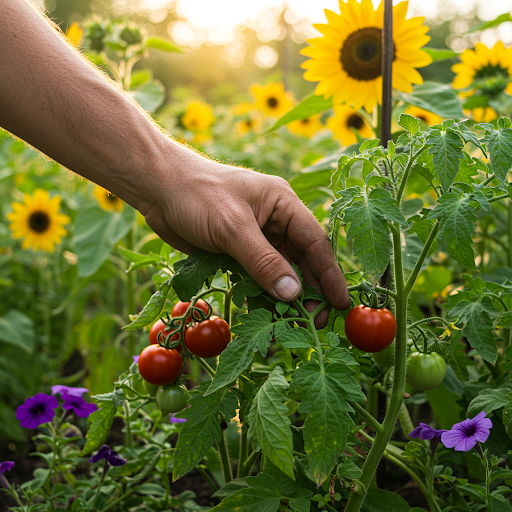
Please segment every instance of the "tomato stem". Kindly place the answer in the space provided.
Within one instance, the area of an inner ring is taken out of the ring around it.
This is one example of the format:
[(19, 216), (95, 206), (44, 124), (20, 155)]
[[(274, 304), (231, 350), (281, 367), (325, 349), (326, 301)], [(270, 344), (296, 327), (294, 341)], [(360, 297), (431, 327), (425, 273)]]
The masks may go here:
[(225, 437), (224, 430), (221, 430), (221, 434), (220, 439), (217, 443), (217, 448), (221, 459), (221, 463), (223, 471), (225, 483), (229, 483), (232, 479), (232, 475), (229, 454)]
[(215, 372), (211, 367), (203, 358), (196, 356), (197, 359), (200, 364), (207, 372), (212, 378), (213, 379), (215, 375)]
[(382, 432), (382, 426), (378, 420), (364, 408), (356, 402), (349, 402), (350, 404), (355, 411), (377, 432)]

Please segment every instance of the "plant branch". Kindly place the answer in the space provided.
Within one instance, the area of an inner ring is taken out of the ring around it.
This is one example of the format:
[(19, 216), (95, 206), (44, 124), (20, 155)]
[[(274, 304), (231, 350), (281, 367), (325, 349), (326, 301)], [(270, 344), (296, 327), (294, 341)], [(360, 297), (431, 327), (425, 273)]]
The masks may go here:
[(358, 404), (359, 403), (349, 401), (349, 403), (356, 412), (377, 432), (382, 432), (382, 426), (378, 420), (363, 407)]

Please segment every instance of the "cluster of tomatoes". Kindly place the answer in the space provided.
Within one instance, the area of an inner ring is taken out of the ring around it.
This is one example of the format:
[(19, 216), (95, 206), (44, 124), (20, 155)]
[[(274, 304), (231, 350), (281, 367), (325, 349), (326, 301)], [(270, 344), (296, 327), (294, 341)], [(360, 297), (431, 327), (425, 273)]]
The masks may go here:
[[(372, 353), (374, 359), (380, 366), (391, 366), (394, 362), (395, 345), (393, 341), (396, 335), (397, 327), (396, 321), (392, 313), (386, 308), (373, 308), (361, 304), (353, 308), (346, 317), (345, 324), (345, 331), (347, 338), (353, 346), (360, 350)], [(444, 379), (446, 372), (446, 363), (440, 354), (433, 352), (429, 353), (413, 352), (407, 357), (406, 372), (406, 382), (415, 389), (428, 390), (439, 386)]]
[[(202, 358), (208, 358), (215, 357), (221, 354), (228, 344), (231, 338), (229, 326), (225, 320), (215, 316), (211, 316), (201, 321), (199, 311), (193, 311), (185, 318), (185, 326), (183, 330), (183, 340), (173, 348), (166, 348), (164, 345), (181, 340), (179, 331), (169, 338), (169, 335), (177, 329), (160, 319), (150, 328), (149, 337), (150, 345), (141, 352), (138, 363), (139, 371), (144, 381), (144, 386), (150, 395), (156, 396), (157, 402), (161, 409), (166, 412), (178, 412), (186, 406), (189, 396), (187, 389), (176, 382), (181, 373), (183, 365), (181, 354), (183, 350), (183, 344), (189, 353)], [(191, 302), (178, 302), (173, 308), (171, 314), (172, 318), (184, 317), (191, 306)], [(210, 307), (204, 300), (198, 299), (194, 306), (204, 312), (203, 318), (210, 313)]]

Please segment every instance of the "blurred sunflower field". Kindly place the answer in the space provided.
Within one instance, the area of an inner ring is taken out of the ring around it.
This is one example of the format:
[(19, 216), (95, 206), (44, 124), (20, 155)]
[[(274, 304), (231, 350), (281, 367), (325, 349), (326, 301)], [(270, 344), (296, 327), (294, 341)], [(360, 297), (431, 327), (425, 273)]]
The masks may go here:
[[(218, 161), (284, 177), (328, 233), (352, 294), (351, 313), (331, 313), (328, 328), (309, 334), (302, 321), (313, 323), (300, 301), (320, 298), (310, 289), (294, 307), (270, 300), (237, 262), (194, 251), (188, 258), (161, 241), (135, 210), (113, 194), (46, 159), (22, 141), (0, 130), (0, 483), (0, 510), (297, 511), (512, 511), (512, 268), (512, 124), (512, 16), (505, 2), (471, 5), (453, 0), (428, 9), (420, 1), (396, 2), (392, 9), (391, 141), (382, 140), (384, 0), (340, 0), (302, 10), (300, 1), (265, 2), (257, 9), (246, 1), (223, 2), (224, 20), (200, 0), (47, 0), (38, 4), (74, 46), (146, 111), (171, 137)], [(365, 303), (374, 309), (390, 299), (398, 324), (382, 351), (357, 344), (349, 333), (350, 314)], [(143, 377), (143, 349), (160, 344), (181, 351), (177, 394), (184, 403), (171, 408), (159, 384)], [(203, 324), (212, 312), (227, 322), (226, 355), (193, 352), (184, 333)], [(331, 378), (315, 399), (305, 393), (320, 385), (306, 374), (316, 364), (325, 369)], [(384, 431), (389, 435), (373, 463), (370, 448), (377, 448)], [(324, 394), (338, 405), (315, 411)], [(437, 360), (422, 370), (420, 356)], [(238, 340), (254, 344), (243, 353)], [(62, 418), (53, 419), (61, 404)]]

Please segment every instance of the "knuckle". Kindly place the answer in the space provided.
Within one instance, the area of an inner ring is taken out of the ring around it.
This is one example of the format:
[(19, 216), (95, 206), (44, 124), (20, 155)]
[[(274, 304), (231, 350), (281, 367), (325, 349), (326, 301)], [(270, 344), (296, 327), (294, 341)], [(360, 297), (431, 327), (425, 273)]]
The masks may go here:
[(281, 259), (280, 255), (272, 253), (265, 253), (267, 254), (259, 255), (253, 257), (252, 265), (255, 273), (259, 276), (270, 276), (278, 273), (281, 265)]

